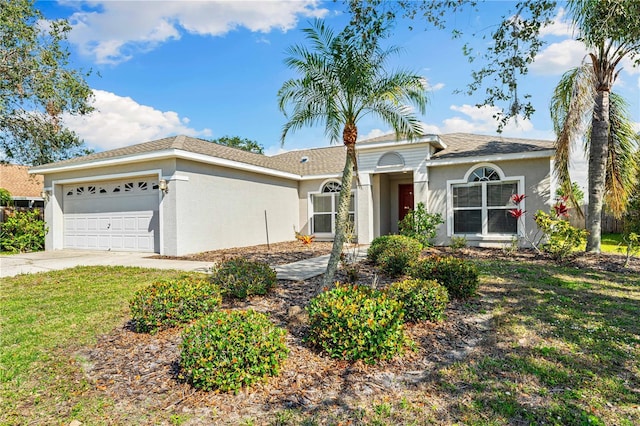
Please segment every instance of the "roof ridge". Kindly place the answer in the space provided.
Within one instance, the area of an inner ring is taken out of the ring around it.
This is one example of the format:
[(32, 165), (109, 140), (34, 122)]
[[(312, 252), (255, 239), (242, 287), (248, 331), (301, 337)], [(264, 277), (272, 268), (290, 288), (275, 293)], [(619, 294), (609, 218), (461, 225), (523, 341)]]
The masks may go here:
[(183, 149), (185, 142), (186, 138), (185, 135), (181, 134), (175, 136), (173, 141), (170, 146), (174, 149)]

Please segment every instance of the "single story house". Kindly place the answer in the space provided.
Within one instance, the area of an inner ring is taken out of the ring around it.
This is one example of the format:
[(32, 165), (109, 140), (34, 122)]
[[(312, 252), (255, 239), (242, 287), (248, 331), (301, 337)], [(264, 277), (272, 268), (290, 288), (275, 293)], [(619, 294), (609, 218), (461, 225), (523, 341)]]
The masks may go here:
[[(30, 172), (44, 175), (46, 199), (45, 217), (49, 227), (46, 243), (47, 251), (66, 248), (155, 252), (164, 255), (181, 255), (217, 249), (294, 240), (294, 230), (328, 240), (333, 239), (338, 193), (346, 154), (343, 146), (298, 150), (272, 156), (260, 155), (186, 136), (175, 136), (32, 168)], [(513, 238), (536, 229), (531, 214), (539, 209), (547, 210), (552, 202), (552, 180), (553, 142), (456, 133), (425, 136), (416, 141), (396, 140), (394, 134), (358, 142), (359, 185), (353, 180), (351, 210), (359, 243), (368, 243), (378, 236), (397, 232), (399, 220), (419, 202), (423, 202), (429, 212), (442, 214), (445, 222), (439, 227), (435, 243), (446, 246), (454, 236), (464, 236), (470, 245), (491, 246), (510, 244)], [(510, 215), (512, 194), (527, 193), (525, 220), (517, 220)]]
[(20, 165), (8, 164), (0, 164), (0, 187), (6, 190), (11, 194), (12, 204), (14, 207), (37, 208), (44, 208), (44, 200), (42, 196), (44, 179), (43, 176), (36, 174), (29, 175), (29, 167)]

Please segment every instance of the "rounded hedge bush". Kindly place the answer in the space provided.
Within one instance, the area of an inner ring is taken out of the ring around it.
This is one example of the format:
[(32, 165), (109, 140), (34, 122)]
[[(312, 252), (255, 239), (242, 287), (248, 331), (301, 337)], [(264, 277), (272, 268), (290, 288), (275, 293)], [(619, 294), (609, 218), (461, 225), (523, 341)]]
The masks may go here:
[(285, 343), (286, 330), (277, 327), (263, 314), (250, 310), (245, 311), (218, 311), (200, 319), (183, 332), (180, 357), (181, 376), (197, 388), (207, 390), (236, 391), (244, 386), (248, 386), (269, 376), (279, 375), (281, 365), (288, 355), (288, 350)]
[(413, 278), (430, 280), (435, 280), (447, 288), (450, 297), (458, 299), (466, 299), (475, 295), (479, 284), (479, 274), (475, 265), (465, 260), (447, 256), (443, 257), (435, 256), (420, 260), (411, 267), (409, 273)]
[(368, 259), (381, 268), (386, 273), (392, 276), (397, 276), (405, 272), (406, 269), (419, 258), (422, 248), (422, 244), (413, 238), (401, 235), (387, 235), (376, 238), (372, 241), (367, 253)]
[(276, 271), (270, 267), (267, 263), (248, 260), (243, 258), (237, 257), (223, 262), (214, 268), (211, 279), (215, 283), (220, 286), (224, 295), (228, 295), (243, 299), (251, 295), (264, 295), (277, 284)]
[(426, 320), (435, 321), (443, 320), (444, 312), (449, 301), (447, 289), (436, 281), (432, 280), (411, 279), (393, 283), (385, 290), (389, 296), (402, 303), (402, 307), (404, 312), (405, 321), (414, 322)]
[(410, 342), (405, 335), (403, 326), (404, 316), (400, 302), (388, 297), (384, 292), (354, 285), (342, 285), (338, 283), (332, 290), (326, 291), (313, 298), (307, 307), (310, 330), (307, 340), (314, 345), (318, 346), (331, 357), (346, 360), (362, 360), (367, 363), (375, 363), (376, 360), (392, 358), (395, 354), (401, 354)]
[(167, 328), (183, 324), (216, 310), (222, 301), (219, 287), (211, 282), (206, 278), (184, 277), (179, 279), (168, 281), (158, 281), (136, 292), (129, 303), (133, 320), (133, 327), (138, 332), (154, 332), (160, 329)]

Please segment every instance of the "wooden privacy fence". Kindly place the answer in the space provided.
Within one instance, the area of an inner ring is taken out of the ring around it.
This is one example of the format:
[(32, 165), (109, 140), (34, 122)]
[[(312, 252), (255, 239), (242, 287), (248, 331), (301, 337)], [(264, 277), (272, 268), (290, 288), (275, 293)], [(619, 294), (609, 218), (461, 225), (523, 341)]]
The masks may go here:
[[(622, 233), (623, 229), (623, 219), (617, 219), (612, 215), (603, 211), (601, 221), (601, 231), (603, 234), (616, 233)], [(570, 209), (570, 213), (569, 220), (570, 224), (575, 227), (585, 229), (586, 227), (585, 223), (586, 207), (582, 207), (583, 215), (582, 219), (574, 210), (575, 209)]]

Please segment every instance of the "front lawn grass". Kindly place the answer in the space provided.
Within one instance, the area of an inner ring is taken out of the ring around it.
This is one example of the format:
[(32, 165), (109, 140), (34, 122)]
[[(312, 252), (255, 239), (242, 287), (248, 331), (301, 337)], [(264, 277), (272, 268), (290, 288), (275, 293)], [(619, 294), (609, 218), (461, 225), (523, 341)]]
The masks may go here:
[[(480, 296), (466, 307), (470, 314), (491, 313), (493, 318), (487, 340), (461, 361), (437, 364), (420, 383), (404, 386), (401, 399), (372, 398), (356, 406), (318, 406), (312, 409), (273, 407), (269, 424), (350, 424), (355, 425), (450, 424), (505, 425), (511, 424), (594, 425), (640, 425), (640, 276), (518, 261), (482, 261), (476, 262), (482, 272)], [(185, 422), (206, 423), (212, 419), (200, 419), (179, 411), (125, 412), (129, 400), (114, 401), (102, 396), (84, 378), (82, 370), (72, 354), (80, 347), (94, 343), (97, 337), (125, 324), (128, 319), (127, 301), (136, 290), (159, 278), (174, 278), (182, 273), (131, 268), (82, 267), (62, 271), (4, 279), (0, 286), (0, 424), (67, 424), (75, 418), (85, 424), (179, 424)], [(265, 418), (249, 418), (245, 424), (264, 424)]]
[(601, 239), (601, 252), (605, 253), (626, 254), (626, 244), (622, 238), (622, 234), (602, 234)]
[(136, 290), (156, 280), (176, 278), (186, 273), (175, 271), (166, 271), (119, 267), (78, 267), (73, 269), (1, 279), (0, 291), (0, 424), (19, 424), (23, 423), (60, 424), (62, 420), (75, 417), (74, 412), (56, 412), (56, 404), (71, 398), (79, 400), (74, 409), (78, 416), (95, 416), (94, 420), (87, 422), (92, 424), (100, 417), (104, 406), (111, 402), (82, 399), (82, 394), (90, 388), (84, 380), (75, 359), (60, 355), (71, 353), (77, 348), (94, 343), (97, 337), (121, 326), (128, 314), (128, 302)]

